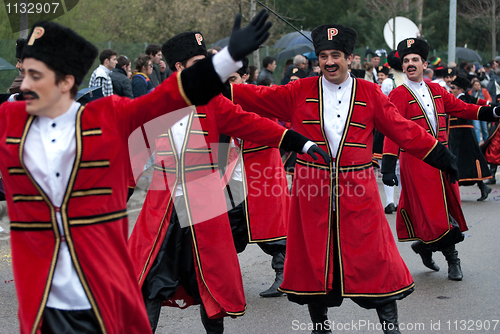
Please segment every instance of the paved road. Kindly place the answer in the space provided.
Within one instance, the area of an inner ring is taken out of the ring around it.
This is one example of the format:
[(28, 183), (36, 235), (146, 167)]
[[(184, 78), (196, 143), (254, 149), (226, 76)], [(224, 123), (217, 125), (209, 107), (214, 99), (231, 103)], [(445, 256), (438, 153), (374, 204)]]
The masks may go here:
[[(462, 263), (464, 281), (454, 282), (447, 279), (446, 261), (441, 254), (435, 254), (435, 260), (442, 269), (438, 272), (431, 272), (422, 265), (419, 257), (411, 251), (409, 243), (398, 243), (399, 250), (413, 276), (416, 286), (415, 292), (399, 303), (399, 318), (405, 329), (401, 333), (500, 333), (500, 242), (498, 236), (500, 228), (500, 185), (494, 185), (488, 201), (478, 203), (479, 191), (477, 187), (461, 187), (463, 210), (469, 226), (466, 240), (457, 246)], [(265, 333), (310, 333), (310, 330), (300, 330), (309, 323), (307, 308), (288, 302), (286, 297), (265, 299), (258, 296), (259, 292), (266, 289), (274, 277), (270, 264), (271, 258), (263, 253), (258, 246), (250, 245), (240, 256), (240, 261), (247, 304), (247, 312), (243, 317), (225, 320), (226, 333), (256, 334)], [(16, 315), (17, 304), (11, 266), (10, 245), (7, 234), (1, 234), (0, 239), (0, 333), (18, 333), (18, 321)], [(335, 332), (358, 333), (382, 333), (372, 328), (379, 323), (375, 311), (362, 309), (348, 299), (340, 308), (329, 309), (329, 320), (335, 323)], [(157, 333), (204, 333), (199, 317), (199, 308), (194, 306), (184, 310), (163, 307)], [(137, 191), (129, 204), (130, 227), (133, 227), (144, 198), (144, 191)], [(386, 216), (393, 230), (395, 230), (395, 214)], [(8, 230), (8, 222), (2, 221), (0, 225)]]

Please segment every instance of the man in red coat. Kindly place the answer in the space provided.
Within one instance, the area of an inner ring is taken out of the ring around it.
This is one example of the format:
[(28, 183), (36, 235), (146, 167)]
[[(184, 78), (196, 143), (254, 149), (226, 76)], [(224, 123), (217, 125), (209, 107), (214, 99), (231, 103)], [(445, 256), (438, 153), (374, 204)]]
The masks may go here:
[[(397, 233), (400, 241), (418, 240), (412, 244), (412, 249), (421, 256), (424, 266), (436, 271), (440, 269), (432, 259), (432, 251), (441, 250), (448, 261), (448, 278), (452, 280), (461, 280), (463, 276), (455, 244), (465, 239), (462, 232), (468, 230), (460, 205), (460, 195), (457, 183), (451, 183), (441, 171), (423, 163), (402, 149), (400, 155), (400, 145), (388, 139), (384, 143), (383, 170), (382, 169), (384, 184), (395, 185), (394, 167), (399, 153), (402, 190), (397, 215)], [(407, 76), (406, 82), (392, 91), (389, 96), (391, 102), (395, 104), (400, 114), (405, 118), (417, 124), (445, 146), (448, 142), (446, 114), (467, 119), (478, 119), (492, 121), (498, 118), (498, 112), (491, 107), (468, 104), (456, 98), (439, 84), (423, 82), (423, 70), (427, 68), (426, 60), (429, 50), (429, 45), (424, 39), (408, 38), (398, 44), (398, 54), (403, 64), (403, 70)]]
[[(219, 172), (217, 168), (218, 155), (217, 148), (221, 133), (266, 145), (301, 152), (319, 152), (329, 161), (327, 154), (300, 134), (284, 128), (272, 121), (252, 113), (247, 113), (220, 94), (204, 106), (199, 106), (155, 139), (155, 165), (153, 177), (146, 199), (129, 241), (129, 247), (134, 261), (136, 277), (142, 291), (153, 333), (156, 329), (162, 304), (183, 308), (199, 303), (201, 319), (207, 333), (222, 333), (224, 316), (240, 316), (244, 314), (246, 307), (239, 264), (232, 237)], [(204, 39), (200, 32), (186, 32), (175, 36), (162, 45), (162, 51), (171, 69), (177, 73), (204, 59), (207, 55)], [(230, 56), (226, 48), (216, 55), (222, 58)], [(230, 75), (235, 71), (228, 69)]]
[(350, 76), (348, 70), (357, 36), (356, 31), (341, 25), (324, 25), (313, 29), (312, 36), (323, 77), (311, 77), (292, 82), (284, 86), (232, 85), (234, 102), (251, 111), (291, 122), (294, 129), (310, 138), (331, 155), (333, 162), (328, 164), (314, 161), (304, 154), (297, 155), (287, 237), (287, 248), (283, 282), (279, 290), (287, 293), (289, 300), (301, 304), (308, 304), (313, 333), (330, 333), (326, 307), (340, 306), (344, 298), (350, 298), (364, 308), (375, 308), (386, 333), (399, 333), (396, 301), (405, 297), (413, 291), (414, 285), (412, 278), (398, 251), (382, 206), (372, 165), (373, 129), (377, 129), (420, 159), (446, 170), (457, 173), (449, 152), (422, 129), (400, 116), (376, 84)]
[[(19, 306), (20, 333), (127, 333), (142, 334), (151, 332), (140, 290), (137, 285), (130, 256), (127, 247), (128, 225), (126, 206), (128, 171), (127, 139), (134, 129), (159, 116), (196, 104), (205, 104), (223, 89), (223, 83), (229, 76), (219, 74), (228, 66), (239, 67), (233, 60), (219, 62), (215, 59), (203, 61), (165, 81), (147, 96), (133, 100), (114, 96), (100, 99), (83, 107), (75, 99), (77, 90), (97, 55), (97, 48), (70, 29), (51, 22), (39, 22), (34, 25), (23, 53), (23, 69), (25, 76), (21, 86), (26, 101), (5, 103), (0, 106), (0, 169), (5, 185), (11, 229), (12, 262)], [(239, 60), (263, 41), (258, 38), (248, 44), (247, 28), (239, 30), (239, 24), (232, 34), (240, 35), (230, 54)], [(238, 40), (246, 41), (239, 46)], [(266, 37), (260, 33), (250, 34)]]

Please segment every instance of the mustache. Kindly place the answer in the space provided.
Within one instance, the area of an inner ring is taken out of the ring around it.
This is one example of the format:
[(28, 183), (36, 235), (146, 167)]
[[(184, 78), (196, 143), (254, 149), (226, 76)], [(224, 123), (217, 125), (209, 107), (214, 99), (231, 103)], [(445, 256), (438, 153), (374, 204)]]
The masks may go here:
[(325, 70), (330, 69), (337, 69), (340, 67), (336, 64), (332, 65), (325, 65)]
[(39, 98), (38, 94), (33, 91), (28, 91), (30, 92), (25, 92), (24, 95), (25, 99), (27, 97), (32, 97), (34, 99), (39, 99)]
[(407, 71), (411, 69), (413, 69), (417, 70), (416, 66), (412, 65), (411, 65), (407, 67)]

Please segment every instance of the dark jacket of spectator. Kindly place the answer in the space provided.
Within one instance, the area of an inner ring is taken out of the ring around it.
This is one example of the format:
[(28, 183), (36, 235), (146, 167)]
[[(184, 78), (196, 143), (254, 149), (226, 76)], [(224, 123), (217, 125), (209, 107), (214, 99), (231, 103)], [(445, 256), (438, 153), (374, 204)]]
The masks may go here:
[(125, 97), (133, 98), (132, 85), (130, 80), (127, 76), (127, 74), (125, 70), (121, 68), (115, 67), (117, 68), (112, 69), (110, 74), (111, 80), (112, 78), (113, 90), (114, 94)]
[(156, 87), (168, 77), (169, 72), (171, 73), (170, 69), (167, 67), (165, 71), (162, 73), (160, 72), (158, 64), (153, 66), (153, 71), (151, 75), (149, 77), (154, 88), (155, 87)]
[(147, 75), (144, 74), (139, 72), (140, 73), (135, 73), (132, 78), (132, 89), (134, 98), (144, 95), (148, 93), (152, 90), (154, 89), (154, 88), (151, 82)]

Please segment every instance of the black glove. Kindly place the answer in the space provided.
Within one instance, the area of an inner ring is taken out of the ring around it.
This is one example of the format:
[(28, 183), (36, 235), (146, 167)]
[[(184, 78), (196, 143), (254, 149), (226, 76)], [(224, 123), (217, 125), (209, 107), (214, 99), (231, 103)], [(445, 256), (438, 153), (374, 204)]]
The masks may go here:
[(431, 166), (444, 171), (447, 179), (452, 184), (459, 180), (459, 175), (458, 168), (456, 162), (456, 157), (442, 144), (438, 142), (436, 146), (428, 155), (423, 161)]
[(240, 28), (241, 22), (241, 14), (237, 14), (229, 41), (228, 50), (232, 58), (236, 61), (242, 60), (249, 53), (259, 48), (259, 47), (270, 35), (268, 31), (273, 24), (270, 22), (265, 22), (269, 16), (265, 9), (262, 9), (246, 27), (242, 29)]
[(383, 184), (389, 186), (398, 186), (398, 181), (397, 177), (395, 173), (384, 173), (382, 177)]
[(390, 186), (397, 186), (398, 184), (398, 180), (396, 175), (395, 172), (396, 165), (398, 157), (393, 155), (383, 155), (382, 162), (381, 172), (383, 175), (382, 180), (385, 185)]
[[(308, 138), (304, 136), (299, 133), (292, 130), (287, 130), (283, 138), (281, 143), (280, 148), (288, 152), (293, 151), (302, 154), (302, 150), (304, 146), (309, 140)], [(327, 153), (317, 146), (318, 145), (314, 145), (309, 148), (307, 152), (313, 159), (317, 160), (317, 156), (313, 153), (317, 153), (321, 155), (326, 164), (329, 164), (330, 158)]]
[(328, 154), (323, 150), (316, 145), (313, 145), (308, 149), (307, 154), (308, 154), (315, 160), (317, 160), (318, 159), (316, 155), (313, 153), (318, 153), (323, 159), (326, 164), (328, 165), (330, 162), (330, 158)]

